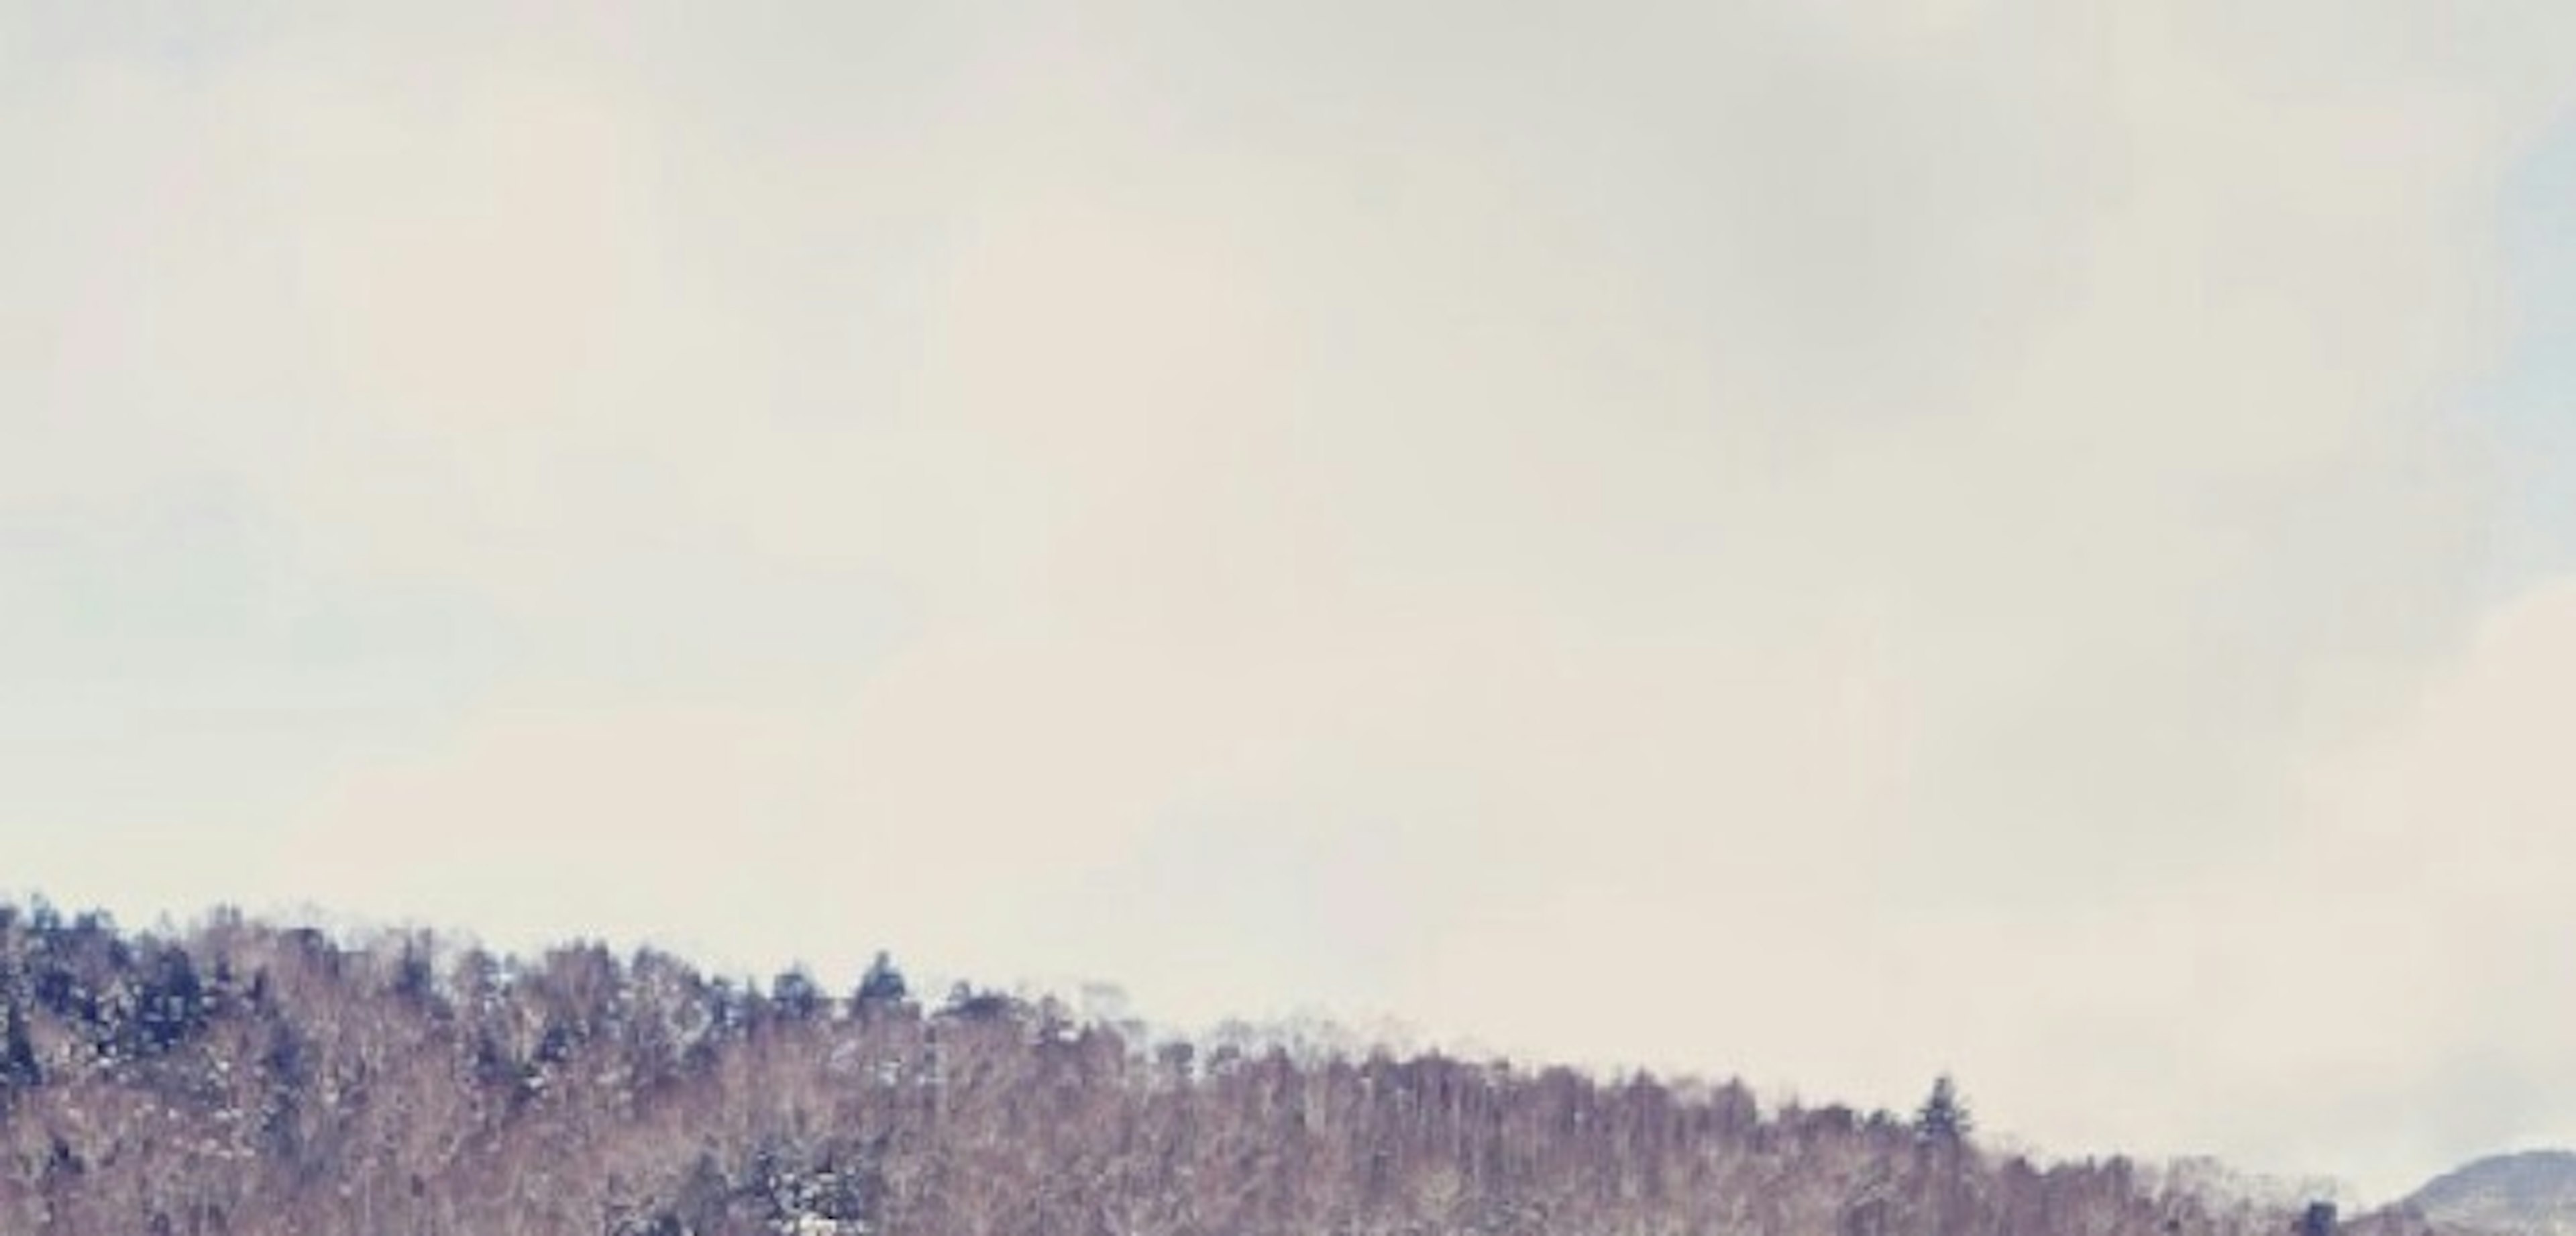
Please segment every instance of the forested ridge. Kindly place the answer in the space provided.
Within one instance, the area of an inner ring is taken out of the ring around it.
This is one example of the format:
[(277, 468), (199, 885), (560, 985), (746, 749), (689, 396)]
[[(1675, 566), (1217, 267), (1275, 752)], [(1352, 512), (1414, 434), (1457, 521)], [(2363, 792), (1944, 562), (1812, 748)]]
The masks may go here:
[[(925, 1000), (886, 958), (840, 990), (793, 970), (762, 983), (709, 977), (669, 954), (576, 943), (517, 960), (410, 931), (351, 936), (216, 913), (186, 931), (124, 932), (102, 914), (64, 915), (41, 903), (0, 906), (0, 1233), (148, 1236), (254, 1233), (390, 1236), (739, 1236), (1225, 1236), (1489, 1233), (1616, 1236), (2278, 1236), (2318, 1220), (2116, 1159), (2040, 1165), (1978, 1145), (1963, 1101), (1946, 1083), (1910, 1116), (1790, 1103), (1767, 1107), (1745, 1086), (1403, 1053), (1236, 1041), (1198, 1045), (1071, 1013), (1060, 1002), (962, 986)], [(2422, 1225), (2380, 1214), (2343, 1226), (2399, 1233)]]

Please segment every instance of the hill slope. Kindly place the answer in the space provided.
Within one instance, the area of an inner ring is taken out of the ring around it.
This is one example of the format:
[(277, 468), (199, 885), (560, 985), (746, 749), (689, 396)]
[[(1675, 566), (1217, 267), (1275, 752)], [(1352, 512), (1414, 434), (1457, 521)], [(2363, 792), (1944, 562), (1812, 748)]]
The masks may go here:
[(2409, 1203), (2430, 1219), (2447, 1226), (2520, 1236), (2576, 1236), (2576, 1151), (2540, 1150), (2482, 1158), (2434, 1179), (2410, 1198)]
[(2040, 1166), (1905, 1121), (1836, 1107), (1763, 1109), (1742, 1085), (1616, 1078), (1427, 1055), (1395, 1057), (1148, 1040), (1137, 1027), (1078, 1022), (1057, 1005), (962, 987), (925, 1009), (889, 962), (841, 996), (794, 972), (762, 985), (707, 978), (670, 956), (573, 944), (522, 962), (407, 934), (355, 943), (221, 914), (178, 939), (121, 932), (107, 919), (0, 905), (0, 1231), (81, 1236), (388, 1233), (403, 1236), (909, 1236), (1178, 1236), (1717, 1233), (1775, 1236), (2280, 1236), (2286, 1214), (2197, 1193), (2119, 1160)]

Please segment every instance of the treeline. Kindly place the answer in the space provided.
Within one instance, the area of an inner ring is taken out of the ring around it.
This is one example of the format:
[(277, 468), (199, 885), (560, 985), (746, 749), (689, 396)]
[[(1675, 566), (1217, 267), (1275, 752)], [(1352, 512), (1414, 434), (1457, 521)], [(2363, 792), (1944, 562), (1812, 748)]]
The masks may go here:
[(1452, 1059), (1164, 1041), (1071, 1014), (1059, 1003), (964, 987), (925, 1004), (885, 958), (845, 991), (793, 971), (764, 984), (710, 978), (668, 955), (573, 944), (524, 962), (407, 933), (356, 943), (221, 913), (174, 939), (37, 906), (0, 906), (0, 1231), (79, 1236), (558, 1236), (1227, 1236), (1491, 1233), (1533, 1236), (2283, 1236), (2294, 1215), (2185, 1188), (2119, 1160), (2043, 1166), (1979, 1149), (1948, 1087), (1912, 1121), (1829, 1106), (1762, 1109), (1746, 1087)]

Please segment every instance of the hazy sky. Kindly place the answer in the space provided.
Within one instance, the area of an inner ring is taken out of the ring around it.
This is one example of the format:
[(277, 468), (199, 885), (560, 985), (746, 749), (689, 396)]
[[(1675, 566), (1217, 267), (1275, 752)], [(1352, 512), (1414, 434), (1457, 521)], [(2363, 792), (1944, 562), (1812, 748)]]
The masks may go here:
[(2472, 1152), (2576, 1138), (2576, 781), (2576, 4), (2304, 0), (1022, 5), (0, 4), (0, 885), (143, 920), (224, 901), (465, 927), (506, 946), (578, 933), (673, 944), (726, 967), (808, 961), (838, 985), (878, 946), (946, 974), (1109, 978), (1176, 1023), (1315, 1007), (1541, 1056), (1712, 1072), (1864, 1104), (1906, 1104), (1950, 1068), (1993, 1126), (2058, 1151), (2222, 1152), (2255, 1169), (2338, 1173), (2382, 1196)]

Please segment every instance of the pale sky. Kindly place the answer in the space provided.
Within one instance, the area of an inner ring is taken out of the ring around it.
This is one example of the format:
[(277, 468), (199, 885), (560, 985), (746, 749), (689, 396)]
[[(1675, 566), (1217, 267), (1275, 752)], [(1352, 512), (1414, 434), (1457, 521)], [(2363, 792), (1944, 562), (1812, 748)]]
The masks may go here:
[(2473, 1153), (2576, 1140), (2576, 772), (2576, 93), (2576, 4), (2289, 0), (1053, 5), (0, 4), (0, 886), (145, 922), (226, 902), (467, 929), (506, 947), (593, 934), (765, 971), (799, 958), (841, 986), (877, 947), (942, 974), (1113, 980), (1174, 1024), (1319, 1009), (1530, 1056), (1745, 1077), (1773, 1093), (1903, 1106), (1952, 1069), (1991, 1127), (2055, 1152), (2219, 1153), (2252, 1170), (2339, 1175), (2384, 1198)]

